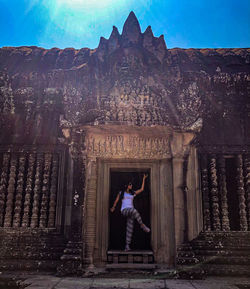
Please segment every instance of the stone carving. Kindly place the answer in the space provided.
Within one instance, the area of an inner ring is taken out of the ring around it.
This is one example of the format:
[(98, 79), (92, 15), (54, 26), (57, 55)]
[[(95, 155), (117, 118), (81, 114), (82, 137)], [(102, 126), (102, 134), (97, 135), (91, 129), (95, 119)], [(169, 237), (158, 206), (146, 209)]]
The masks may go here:
[(0, 183), (0, 227), (3, 226), (4, 214), (4, 209), (5, 205), (7, 188), (8, 182), (8, 174), (10, 158), (10, 154), (8, 153), (3, 154), (2, 169)]
[(47, 227), (48, 206), (49, 202), (49, 196), (50, 178), (51, 164), (52, 154), (48, 153), (46, 153), (44, 159), (43, 181), (42, 188), (42, 192), (41, 205), (40, 214), (39, 227), (43, 228)]
[(25, 171), (26, 155), (22, 153), (19, 158), (19, 166), (18, 170), (17, 183), (15, 201), (14, 212), (13, 223), (13, 227), (20, 227), (21, 223), (21, 214), (23, 198), (24, 182)]
[(33, 189), (34, 177), (35, 159), (35, 155), (32, 153), (30, 153), (28, 159), (28, 166), (26, 184), (25, 193), (24, 206), (24, 210), (22, 222), (22, 227), (29, 227), (30, 223), (30, 219), (31, 201)]
[(237, 157), (237, 191), (239, 202), (239, 206), (240, 226), (240, 230), (243, 231), (247, 231), (248, 229), (247, 221), (246, 208), (245, 191), (244, 187), (243, 170), (243, 159), (241, 154), (238, 154)]
[(33, 228), (38, 227), (39, 213), (40, 206), (41, 190), (42, 171), (43, 169), (43, 155), (42, 153), (38, 153), (37, 156), (36, 170), (35, 177), (35, 182), (33, 199), (33, 203), (31, 221), (31, 225), (30, 223), (31, 228)]
[(9, 181), (8, 186), (8, 191), (7, 189), (8, 194), (7, 195), (6, 210), (4, 222), (4, 227), (11, 227), (12, 225), (12, 221), (13, 207), (15, 190), (16, 182), (16, 172), (18, 163), (17, 156), (16, 154), (12, 154), (11, 158), (10, 169)]
[(113, 157), (140, 158), (160, 158), (169, 157), (170, 153), (169, 144), (169, 139), (161, 137), (159, 138), (152, 138), (150, 137), (146, 138), (137, 136), (121, 135), (114, 135), (105, 137), (91, 136), (87, 141), (87, 151), (90, 156), (103, 157)]
[(216, 161), (216, 157), (215, 155), (211, 155), (210, 161), (210, 165), (211, 183), (211, 188), (210, 193), (212, 205), (212, 214), (213, 226), (213, 230), (217, 231), (221, 230), (220, 217), (219, 206), (218, 189), (217, 174)]
[(219, 178), (219, 188), (221, 207), (221, 223), (222, 231), (230, 231), (229, 219), (228, 214), (228, 204), (227, 195), (226, 178), (225, 159), (223, 155), (220, 155), (219, 160), (219, 173), (220, 171)]
[(201, 170), (201, 180), (202, 190), (203, 200), (204, 208), (203, 206), (204, 222), (204, 229), (207, 231), (211, 231), (210, 209), (209, 187), (208, 186), (208, 178), (207, 159), (207, 155), (203, 155), (202, 157)]
[(48, 227), (50, 227), (50, 228), (55, 226), (55, 220), (56, 206), (57, 192), (58, 168), (59, 164), (58, 159), (58, 155), (56, 154), (53, 155), (52, 168), (51, 180), (50, 193), (49, 209), (48, 222)]

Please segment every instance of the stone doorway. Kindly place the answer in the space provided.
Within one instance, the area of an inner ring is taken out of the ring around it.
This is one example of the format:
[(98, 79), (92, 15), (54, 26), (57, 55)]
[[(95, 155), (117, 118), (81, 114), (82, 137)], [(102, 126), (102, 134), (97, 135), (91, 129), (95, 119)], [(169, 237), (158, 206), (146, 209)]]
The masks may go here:
[[(111, 207), (118, 193), (124, 190), (124, 185), (131, 181), (133, 185), (133, 190), (137, 190), (141, 187), (142, 179), (144, 173), (148, 174), (148, 178), (146, 180), (144, 190), (142, 193), (135, 197), (134, 201), (134, 205), (140, 214), (144, 223), (151, 228), (150, 219), (150, 171), (146, 170), (142, 171), (131, 168), (132, 169), (128, 169), (110, 170), (110, 195), (109, 202)], [(121, 200), (120, 200), (114, 213), (110, 213), (109, 222), (109, 250), (124, 250), (125, 243), (126, 229), (126, 219), (122, 216), (120, 211), (121, 205)], [(134, 229), (131, 247), (132, 250), (151, 250), (151, 234), (145, 234), (140, 228), (137, 222), (135, 220), (134, 225)]]

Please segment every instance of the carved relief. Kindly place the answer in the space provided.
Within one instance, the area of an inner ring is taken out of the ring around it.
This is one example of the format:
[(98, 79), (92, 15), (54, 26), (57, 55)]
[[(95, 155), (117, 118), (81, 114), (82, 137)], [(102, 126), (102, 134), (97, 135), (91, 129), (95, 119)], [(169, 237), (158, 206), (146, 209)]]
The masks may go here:
[(166, 138), (153, 138), (151, 137), (145, 138), (137, 136), (122, 135), (104, 136), (99, 136), (90, 136), (87, 141), (87, 151), (89, 156), (104, 157), (118, 157), (135, 158), (163, 158), (169, 157), (170, 152), (169, 145), (169, 140)]

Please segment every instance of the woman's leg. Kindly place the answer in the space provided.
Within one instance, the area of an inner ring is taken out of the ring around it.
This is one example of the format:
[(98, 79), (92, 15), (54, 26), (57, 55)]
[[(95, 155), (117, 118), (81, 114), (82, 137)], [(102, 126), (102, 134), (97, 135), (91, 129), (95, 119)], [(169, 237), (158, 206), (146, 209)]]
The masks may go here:
[[(150, 232), (150, 229), (144, 224), (143, 223), (140, 215), (138, 211), (134, 208), (127, 208), (122, 211), (122, 214), (128, 218), (127, 221), (126, 241), (126, 247), (128, 244), (128, 248), (131, 242), (133, 230), (133, 226), (134, 226), (133, 220), (136, 219), (140, 226), (143, 230), (145, 232)], [(132, 219), (132, 221), (130, 220), (128, 219)], [(128, 239), (128, 243), (127, 241)]]

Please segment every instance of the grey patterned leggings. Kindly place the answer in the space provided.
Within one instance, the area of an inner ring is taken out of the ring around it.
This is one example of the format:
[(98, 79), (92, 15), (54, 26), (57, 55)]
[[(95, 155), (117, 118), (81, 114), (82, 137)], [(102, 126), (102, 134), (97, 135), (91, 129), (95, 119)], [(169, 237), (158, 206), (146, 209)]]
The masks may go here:
[(138, 211), (134, 208), (124, 208), (121, 213), (123, 216), (127, 217), (127, 221), (126, 236), (126, 247), (129, 247), (132, 239), (133, 230), (134, 226), (134, 219), (136, 219), (139, 224), (139, 225), (143, 225), (143, 223), (140, 215)]

